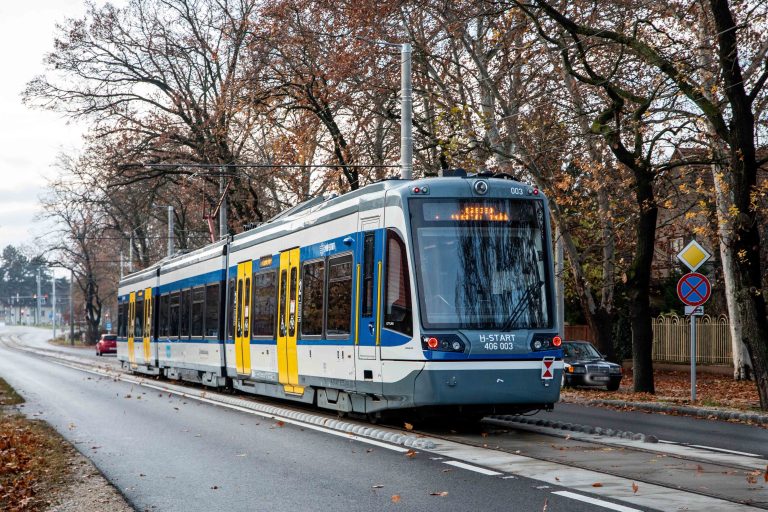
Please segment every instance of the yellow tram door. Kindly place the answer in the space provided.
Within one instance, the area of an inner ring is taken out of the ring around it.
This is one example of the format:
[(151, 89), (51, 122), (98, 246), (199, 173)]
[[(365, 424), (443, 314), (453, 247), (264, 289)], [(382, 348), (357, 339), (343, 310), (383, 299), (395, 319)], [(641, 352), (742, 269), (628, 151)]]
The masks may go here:
[(151, 349), (152, 323), (153, 305), (152, 288), (146, 288), (144, 295), (144, 318), (142, 319), (144, 324), (143, 335), (143, 346), (144, 360), (147, 365), (151, 364)]
[(297, 351), (299, 266), (299, 248), (288, 250), (280, 253), (280, 272), (278, 296), (278, 324), (277, 343), (278, 375), (279, 383), (283, 384), (286, 392), (299, 395), (303, 394), (303, 387), (298, 385), (298, 355)]
[(250, 341), (251, 335), (250, 324), (250, 320), (252, 288), (252, 261), (238, 263), (238, 270), (235, 295), (235, 354), (237, 373), (243, 375), (251, 375), (251, 352)]
[(136, 368), (134, 348), (135, 315), (136, 309), (136, 292), (131, 292), (129, 297), (128, 320), (127, 324), (128, 352), (128, 356), (129, 362), (132, 368)]

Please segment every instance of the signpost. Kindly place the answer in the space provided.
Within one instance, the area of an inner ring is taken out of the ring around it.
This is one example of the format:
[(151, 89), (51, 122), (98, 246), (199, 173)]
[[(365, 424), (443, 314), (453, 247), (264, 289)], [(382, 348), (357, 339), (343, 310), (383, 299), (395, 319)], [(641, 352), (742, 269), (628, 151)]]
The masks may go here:
[(693, 239), (689, 244), (678, 253), (677, 257), (691, 272), (683, 276), (679, 281), (677, 287), (678, 298), (686, 305), (685, 312), (690, 318), (691, 344), (691, 401), (696, 402), (696, 317), (703, 315), (703, 305), (709, 298), (711, 294), (711, 285), (705, 276), (696, 272), (711, 256), (703, 247)]

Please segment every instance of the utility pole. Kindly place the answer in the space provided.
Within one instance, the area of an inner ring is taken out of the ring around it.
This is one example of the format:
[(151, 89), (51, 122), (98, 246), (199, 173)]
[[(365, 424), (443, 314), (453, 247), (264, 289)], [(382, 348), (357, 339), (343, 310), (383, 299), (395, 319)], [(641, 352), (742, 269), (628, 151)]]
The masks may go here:
[(52, 278), (52, 319), (53, 339), (57, 338), (56, 337), (56, 282), (55, 273), (53, 273)]
[(174, 252), (174, 209), (172, 205), (168, 205), (168, 238), (167, 255), (170, 259)]
[(41, 325), (41, 303), (42, 299), (41, 294), (41, 276), (40, 267), (38, 267), (37, 270), (36, 282), (37, 286), (36, 313), (36, 325)]
[(228, 222), (227, 217), (228, 203), (226, 195), (227, 189), (225, 185), (225, 180), (224, 169), (222, 166), (219, 182), (219, 192), (221, 200), (219, 211), (219, 222), (220, 240), (228, 236)]
[(74, 296), (74, 270), (71, 270), (70, 287), (69, 313), (70, 321), (70, 345), (74, 346), (74, 316), (73, 312)]
[(412, 49), (410, 43), (405, 43), (401, 45), (401, 176), (403, 180), (412, 180), (413, 162), (412, 116), (412, 92), (411, 63)]

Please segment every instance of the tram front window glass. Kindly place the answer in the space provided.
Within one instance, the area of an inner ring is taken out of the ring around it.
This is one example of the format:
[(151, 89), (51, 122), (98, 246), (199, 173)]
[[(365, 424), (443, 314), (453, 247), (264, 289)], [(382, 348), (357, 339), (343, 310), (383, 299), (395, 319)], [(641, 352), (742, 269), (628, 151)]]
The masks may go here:
[(491, 329), (505, 331), (519, 329), (546, 328), (550, 326), (552, 317), (549, 293), (549, 259), (543, 203), (538, 200), (488, 199), (412, 199), (409, 204), (412, 212), (413, 236), (422, 323), (427, 328)]

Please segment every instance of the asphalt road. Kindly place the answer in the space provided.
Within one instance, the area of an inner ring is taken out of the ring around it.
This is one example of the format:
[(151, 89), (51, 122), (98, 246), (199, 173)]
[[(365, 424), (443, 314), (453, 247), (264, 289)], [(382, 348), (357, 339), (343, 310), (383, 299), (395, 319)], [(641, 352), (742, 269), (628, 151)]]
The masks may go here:
[(561, 403), (556, 405), (553, 412), (540, 412), (535, 416), (555, 421), (561, 421), (614, 429), (624, 430), (655, 436), (659, 439), (684, 444), (705, 446), (750, 453), (768, 457), (768, 429), (757, 426), (715, 420), (632, 411), (622, 411), (576, 404)]
[(541, 485), (540, 481), (505, 475), (491, 476), (449, 466), (421, 452), (409, 457), (400, 452), (250, 415), (148, 390), (108, 378), (94, 376), (0, 345), (0, 374), (28, 400), (23, 409), (29, 415), (45, 419), (89, 457), (137, 510), (185, 511), (238, 510), (258, 511), (333, 510), (464, 510), (502, 511), (516, 510), (579, 511), (596, 510), (596, 506), (552, 493), (567, 489)]

